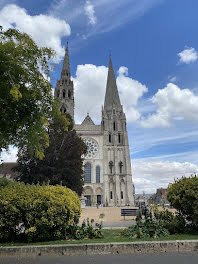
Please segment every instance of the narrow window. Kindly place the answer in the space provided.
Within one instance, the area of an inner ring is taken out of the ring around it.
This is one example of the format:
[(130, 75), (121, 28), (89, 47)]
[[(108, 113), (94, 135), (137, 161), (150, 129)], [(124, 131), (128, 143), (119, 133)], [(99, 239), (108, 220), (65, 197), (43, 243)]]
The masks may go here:
[(85, 165), (84, 174), (84, 183), (91, 183), (91, 164), (90, 163), (86, 163)]
[(116, 122), (113, 122), (113, 129), (115, 132), (116, 128)]
[(115, 109), (113, 109), (113, 114), (115, 114)]
[(121, 175), (122, 171), (123, 163), (121, 161), (119, 163), (120, 173)]
[(71, 91), (69, 89), (68, 94), (68, 98), (71, 98)]
[(110, 174), (114, 173), (113, 172), (113, 162), (111, 160), (109, 163)]
[(100, 166), (97, 166), (96, 169), (96, 183), (100, 183)]
[(65, 90), (63, 90), (63, 98), (65, 98)]
[(123, 199), (123, 191), (121, 191), (121, 199)]
[(109, 143), (111, 143), (111, 134), (109, 134)]
[(110, 199), (113, 199), (113, 195), (111, 190), (110, 193)]
[(121, 143), (121, 136), (119, 132), (118, 137), (118, 143)]

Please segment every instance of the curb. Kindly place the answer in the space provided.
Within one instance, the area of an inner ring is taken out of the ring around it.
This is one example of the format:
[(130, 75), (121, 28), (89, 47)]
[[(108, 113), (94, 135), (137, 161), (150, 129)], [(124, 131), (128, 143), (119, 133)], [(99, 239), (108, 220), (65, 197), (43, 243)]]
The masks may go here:
[(59, 256), (63, 255), (68, 256), (90, 255), (119, 254), (140, 254), (155, 253), (178, 252), (193, 252), (198, 251), (198, 240), (175, 240), (177, 241), (172, 241), (138, 242), (109, 243), (80, 244), (76, 245), (69, 244), (59, 245), (42, 245), (38, 246), (4, 247), (0, 247), (0, 257), (18, 257), (16, 258), (25, 257), (48, 256)]

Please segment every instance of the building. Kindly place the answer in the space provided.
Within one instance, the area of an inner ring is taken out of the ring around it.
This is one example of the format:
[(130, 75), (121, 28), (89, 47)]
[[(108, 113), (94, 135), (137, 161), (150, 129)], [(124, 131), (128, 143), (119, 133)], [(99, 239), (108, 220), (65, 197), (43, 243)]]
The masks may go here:
[[(132, 182), (131, 163), (130, 158), (128, 138), (126, 122), (126, 117), (121, 104), (115, 78), (111, 57), (109, 59), (109, 66), (104, 104), (102, 110), (101, 125), (95, 125), (88, 113), (81, 124), (75, 124), (75, 129), (80, 137), (84, 140), (88, 148), (88, 150), (84, 158), (84, 189), (83, 194), (86, 198), (86, 204), (89, 206), (96, 206), (96, 204), (103, 204), (106, 206), (117, 206), (134, 205), (134, 186)], [(61, 112), (68, 112), (74, 119), (74, 86), (71, 77), (69, 60), (68, 43), (67, 44), (60, 80), (58, 80), (55, 90), (55, 95), (62, 101)]]

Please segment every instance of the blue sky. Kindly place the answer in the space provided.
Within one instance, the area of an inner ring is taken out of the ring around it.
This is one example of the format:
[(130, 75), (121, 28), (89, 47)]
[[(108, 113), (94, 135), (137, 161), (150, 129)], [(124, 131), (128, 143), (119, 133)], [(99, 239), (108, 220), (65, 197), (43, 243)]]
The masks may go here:
[[(198, 36), (197, 32), (198, 18), (197, 14), (198, 6), (198, 0), (121, 0), (51, 0), (0, 0), (0, 23), (6, 28), (13, 26), (31, 35), (39, 46), (49, 46), (56, 50), (57, 55), (55, 60), (57, 64), (51, 75), (51, 82), (54, 88), (60, 74), (66, 41), (69, 38), (69, 46), (71, 70), (75, 86), (75, 95), (76, 109), (75, 116), (76, 122), (81, 122), (88, 111), (96, 123), (100, 123), (100, 111), (104, 98), (109, 53), (111, 53), (121, 99), (127, 116), (133, 177), (137, 193), (146, 192), (153, 192), (160, 187), (165, 187), (176, 178), (198, 172), (198, 73)], [(16, 149), (3, 154), (5, 161), (15, 160)]]

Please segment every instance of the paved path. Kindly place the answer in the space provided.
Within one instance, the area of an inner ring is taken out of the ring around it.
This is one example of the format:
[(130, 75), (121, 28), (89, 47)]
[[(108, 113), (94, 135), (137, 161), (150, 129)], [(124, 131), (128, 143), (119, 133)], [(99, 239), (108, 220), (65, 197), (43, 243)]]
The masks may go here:
[(64, 256), (58, 257), (38, 257), (34, 259), (27, 259), (29, 258), (20, 259), (8, 258), (0, 259), (0, 264), (103, 264), (107, 263), (112, 264), (188, 264), (186, 263), (194, 264), (198, 264), (198, 252), (194, 253), (187, 253), (183, 254), (179, 253), (154, 254), (142, 255), (143, 254), (135, 255), (108, 255), (96, 256), (98, 255), (90, 256), (84, 256), (68, 257)]
[(119, 229), (126, 228), (136, 223), (136, 221), (134, 220), (124, 220), (126, 221), (122, 220), (124, 221), (114, 222), (104, 222), (103, 225), (103, 229)]

